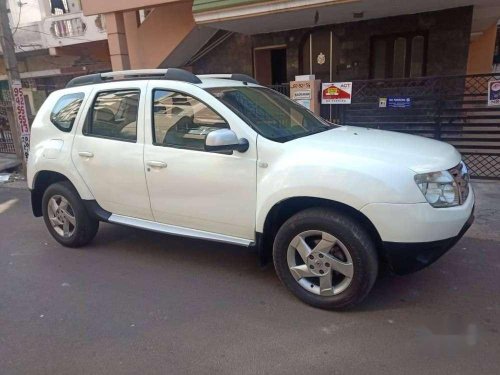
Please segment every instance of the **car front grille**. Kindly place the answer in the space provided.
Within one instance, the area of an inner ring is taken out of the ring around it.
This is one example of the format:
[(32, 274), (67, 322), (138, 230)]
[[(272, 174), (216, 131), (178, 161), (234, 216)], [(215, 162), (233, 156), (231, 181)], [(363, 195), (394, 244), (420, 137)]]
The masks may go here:
[(470, 177), (466, 166), (464, 162), (460, 162), (457, 166), (448, 170), (451, 175), (453, 176), (454, 180), (457, 185), (459, 193), (459, 204), (461, 205), (466, 201), (469, 194), (470, 187), (469, 186)]

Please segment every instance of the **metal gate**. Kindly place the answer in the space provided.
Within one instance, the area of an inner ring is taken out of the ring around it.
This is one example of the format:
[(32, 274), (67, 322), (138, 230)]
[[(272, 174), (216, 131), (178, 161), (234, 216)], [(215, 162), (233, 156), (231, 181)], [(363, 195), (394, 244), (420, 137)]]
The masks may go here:
[(9, 130), (1, 130), (0, 128), (0, 153), (9, 153), (14, 154), (15, 150), (13, 141), (12, 134)]
[[(471, 176), (492, 179), (500, 179), (500, 107), (487, 107), (488, 81), (495, 79), (500, 79), (500, 75), (488, 74), (445, 77), (426, 77), (413, 79), (377, 80), (353, 81), (352, 105), (336, 106), (335, 113), (340, 123), (402, 132), (424, 136), (444, 141), (454, 145), (462, 154), (471, 172)], [(409, 105), (401, 108), (389, 108), (387, 102), (387, 98), (409, 99)]]
[[(500, 107), (487, 107), (488, 81), (500, 79), (500, 74), (483, 74), (478, 75), (379, 80), (363, 80), (353, 81), (352, 105), (322, 105), (321, 114), (324, 118), (340, 124), (368, 127), (414, 134), (445, 141), (455, 146), (462, 154), (470, 170), (472, 178), (500, 179)], [(409, 104), (396, 108), (388, 107), (387, 98), (409, 99)], [(285, 87), (278, 91), (287, 91)]]

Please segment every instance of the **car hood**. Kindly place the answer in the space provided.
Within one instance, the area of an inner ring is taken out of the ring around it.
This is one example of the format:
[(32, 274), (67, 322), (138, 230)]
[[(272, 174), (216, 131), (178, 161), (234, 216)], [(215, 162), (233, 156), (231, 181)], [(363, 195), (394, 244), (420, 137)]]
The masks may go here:
[(387, 163), (401, 167), (406, 167), (417, 173), (423, 173), (450, 169), (458, 164), (461, 159), (461, 155), (452, 145), (424, 137), (395, 132), (349, 126), (342, 126), (331, 130), (308, 136), (292, 141), (295, 147), (304, 148), (309, 148), (313, 151), (330, 152), (337, 154), (350, 155), (357, 158), (361, 157)]

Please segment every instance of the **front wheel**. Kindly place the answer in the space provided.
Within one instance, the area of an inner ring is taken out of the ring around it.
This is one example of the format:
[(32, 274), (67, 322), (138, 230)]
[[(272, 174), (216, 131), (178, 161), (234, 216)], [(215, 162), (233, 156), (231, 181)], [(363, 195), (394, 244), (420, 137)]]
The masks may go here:
[(90, 242), (95, 236), (98, 230), (99, 225), (99, 221), (90, 217), (81, 199), (76, 191), (69, 182), (59, 182), (51, 185), (46, 189), (42, 199), (42, 207), (44, 220), (47, 227), (52, 236), (61, 244), (68, 247), (80, 247)]
[(313, 306), (325, 309), (343, 309), (351, 307), (363, 300), (371, 289), (376, 279), (378, 271), (378, 263), (376, 251), (373, 241), (365, 229), (349, 216), (335, 210), (318, 208), (311, 208), (298, 213), (286, 221), (279, 230), (274, 241), (273, 254), (275, 267), (279, 278), (292, 293), (304, 302)]

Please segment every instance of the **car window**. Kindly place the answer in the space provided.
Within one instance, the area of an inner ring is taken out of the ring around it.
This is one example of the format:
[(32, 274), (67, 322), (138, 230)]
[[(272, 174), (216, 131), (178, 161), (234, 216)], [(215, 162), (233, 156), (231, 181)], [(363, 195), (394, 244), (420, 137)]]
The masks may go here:
[(213, 110), (200, 101), (186, 94), (177, 92), (162, 90), (154, 90), (153, 115), (153, 141), (155, 145), (169, 146), (183, 148), (199, 150), (204, 150), (205, 139), (207, 134), (214, 130), (229, 127), (225, 120)]
[(59, 129), (63, 131), (67, 132), (71, 131), (75, 120), (84, 98), (86, 94), (82, 93), (75, 93), (62, 96), (57, 102), (52, 111), (50, 115), (50, 119), (53, 124)]
[(95, 100), (90, 114), (87, 123), (85, 134), (127, 141), (136, 141), (137, 137), (137, 124), (140, 90), (121, 90), (119, 91), (107, 91), (98, 93)]

